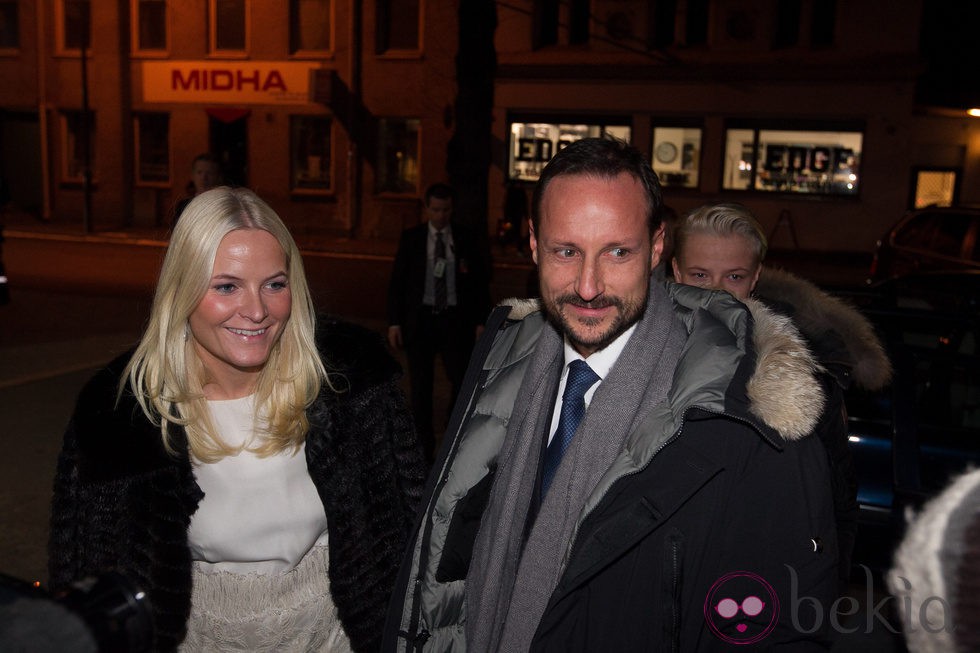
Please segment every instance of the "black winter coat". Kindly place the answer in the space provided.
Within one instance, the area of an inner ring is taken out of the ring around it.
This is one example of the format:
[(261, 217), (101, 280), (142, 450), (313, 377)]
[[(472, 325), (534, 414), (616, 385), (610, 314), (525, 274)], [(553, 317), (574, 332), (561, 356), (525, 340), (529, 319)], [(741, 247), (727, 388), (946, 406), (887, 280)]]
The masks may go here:
[[(54, 588), (115, 569), (148, 593), (155, 633), (154, 650), (173, 650), (183, 639), (191, 606), (192, 572), (187, 528), (203, 494), (195, 481), (186, 445), (176, 458), (165, 453), (159, 428), (149, 423), (133, 396), (125, 393), (117, 407), (116, 390), (129, 355), (118, 358), (94, 376), (83, 389), (66, 432), (55, 481), (49, 551), (50, 585)], [(327, 370), (347, 379), (347, 391), (337, 392), (325, 387), (307, 414), (311, 425), (306, 442), (307, 466), (324, 506), (328, 524), (330, 592), (355, 652), (378, 649), (385, 611), (426, 474), (421, 453), (397, 380), (400, 371), (379, 337), (358, 326), (334, 320), (322, 320), (317, 338)], [(176, 443), (187, 445), (183, 428), (174, 432)]]

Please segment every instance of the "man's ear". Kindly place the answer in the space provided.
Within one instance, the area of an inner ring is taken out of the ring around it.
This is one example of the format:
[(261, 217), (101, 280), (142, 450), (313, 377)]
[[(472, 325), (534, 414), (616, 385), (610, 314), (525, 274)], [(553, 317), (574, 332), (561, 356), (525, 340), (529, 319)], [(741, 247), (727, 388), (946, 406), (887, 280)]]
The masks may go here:
[(537, 240), (533, 223), (533, 221), (529, 219), (528, 221), (529, 227), (529, 244), (532, 256), (532, 259), (536, 265), (538, 263)]
[(664, 248), (665, 230), (665, 225), (661, 224), (651, 238), (651, 256), (650, 269), (652, 270), (660, 263)]

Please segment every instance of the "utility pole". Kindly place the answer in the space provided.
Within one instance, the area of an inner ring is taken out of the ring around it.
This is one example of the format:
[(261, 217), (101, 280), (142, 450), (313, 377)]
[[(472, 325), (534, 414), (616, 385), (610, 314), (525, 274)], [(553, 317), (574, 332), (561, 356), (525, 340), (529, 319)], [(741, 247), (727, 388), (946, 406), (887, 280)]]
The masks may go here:
[(91, 233), (92, 219), (91, 214), (92, 194), (91, 171), (91, 132), (92, 123), (89, 102), (87, 52), (89, 41), (88, 25), (86, 30), (83, 34), (81, 48), (82, 115), (82, 124), (81, 129), (83, 157), (83, 190), (84, 194), (83, 209), (83, 233)]

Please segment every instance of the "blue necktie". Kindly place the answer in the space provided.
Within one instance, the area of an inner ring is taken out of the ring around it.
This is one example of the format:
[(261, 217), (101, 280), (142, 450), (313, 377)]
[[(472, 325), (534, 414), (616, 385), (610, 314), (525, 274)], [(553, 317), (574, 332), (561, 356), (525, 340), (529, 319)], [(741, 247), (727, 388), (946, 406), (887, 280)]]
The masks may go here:
[(543, 499), (565, 452), (568, 448), (578, 427), (586, 412), (584, 395), (600, 378), (588, 365), (584, 360), (579, 359), (572, 362), (569, 366), (568, 376), (562, 398), (562, 406), (556, 431), (546, 451), (542, 476), (541, 495)]

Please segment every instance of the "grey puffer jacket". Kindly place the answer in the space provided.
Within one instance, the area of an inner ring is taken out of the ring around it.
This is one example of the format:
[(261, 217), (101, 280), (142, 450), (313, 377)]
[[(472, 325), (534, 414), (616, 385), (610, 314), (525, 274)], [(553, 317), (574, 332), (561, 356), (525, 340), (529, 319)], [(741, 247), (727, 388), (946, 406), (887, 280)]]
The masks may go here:
[[(564, 570), (529, 650), (724, 650), (729, 645), (727, 625), (711, 625), (702, 609), (714, 583), (727, 572), (746, 568), (771, 583), (774, 601), (789, 600), (792, 590), (815, 599), (814, 606), (828, 606), (835, 596), (836, 536), (826, 457), (818, 440), (808, 437), (823, 410), (823, 397), (815, 377), (820, 369), (789, 320), (751, 301), (751, 312), (728, 294), (668, 283), (673, 309), (689, 333), (667, 405), (658, 407), (629, 438), (622, 453), (595, 490), (579, 520), (577, 537), (568, 545)], [(476, 351), (438, 462), (429, 479), (423, 513), (403, 566), (390, 609), (382, 651), (465, 651), (466, 575), (510, 415), (528, 363), (542, 330), (550, 328), (535, 302), (517, 302), (495, 312)], [(796, 652), (821, 648), (826, 624), (802, 632), (785, 612), (767, 624), (752, 624), (770, 644), (785, 644)]]

